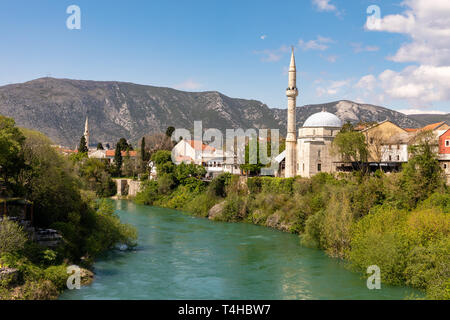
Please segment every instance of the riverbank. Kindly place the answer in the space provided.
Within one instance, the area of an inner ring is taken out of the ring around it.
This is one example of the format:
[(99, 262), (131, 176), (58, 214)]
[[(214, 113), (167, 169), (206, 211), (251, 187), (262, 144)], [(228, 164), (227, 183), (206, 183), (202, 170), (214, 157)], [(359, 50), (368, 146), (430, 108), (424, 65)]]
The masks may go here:
[[(67, 275), (67, 266), (74, 264), (88, 270), (98, 255), (112, 248), (118, 243), (133, 244), (137, 236), (134, 228), (122, 224), (108, 201), (98, 201), (98, 197), (110, 195), (111, 179), (89, 161), (86, 154), (78, 153), (76, 161), (62, 155), (52, 146), (52, 142), (41, 133), (15, 126), (14, 120), (0, 116), (0, 134), (4, 148), (2, 156), (0, 183), (0, 197), (5, 198), (22, 198), (27, 206), (22, 213), (15, 207), (2, 206), (2, 218), (0, 222), (0, 267), (3, 271), (0, 283), (0, 299), (55, 299), (66, 286)], [(98, 176), (98, 180), (85, 178), (88, 171)]]
[(375, 265), (380, 266), (382, 283), (397, 285), (406, 285), (426, 291), (428, 299), (450, 299), (450, 252), (450, 193), (447, 187), (439, 181), (439, 175), (429, 178), (418, 170), (411, 171), (406, 168), (402, 173), (387, 175), (380, 173), (373, 176), (345, 176), (337, 177), (327, 174), (319, 174), (311, 179), (295, 178), (289, 179), (256, 177), (248, 179), (245, 183), (237, 176), (223, 175), (206, 184), (189, 173), (195, 167), (186, 166), (163, 175), (158, 181), (148, 181), (142, 192), (137, 195), (135, 202), (180, 210), (202, 217), (208, 217), (219, 221), (252, 223), (300, 235), (303, 244), (324, 250), (329, 256), (347, 260), (353, 271), (365, 274), (368, 266)]
[(366, 285), (366, 278), (348, 270), (342, 260), (329, 258), (323, 251), (302, 246), (296, 235), (246, 223), (235, 223), (215, 222), (202, 218), (198, 218), (180, 211), (152, 206), (138, 205), (130, 201), (114, 201), (116, 211), (123, 223), (136, 226), (139, 235), (137, 248), (131, 251), (111, 250), (96, 259), (95, 266), (96, 279), (91, 285), (77, 290), (67, 290), (60, 296), (60, 300), (122, 300), (126, 299), (137, 300), (184, 300), (225, 300), (256, 300), (355, 299), (392, 300), (423, 296), (412, 288), (382, 285), (382, 290), (369, 290)]

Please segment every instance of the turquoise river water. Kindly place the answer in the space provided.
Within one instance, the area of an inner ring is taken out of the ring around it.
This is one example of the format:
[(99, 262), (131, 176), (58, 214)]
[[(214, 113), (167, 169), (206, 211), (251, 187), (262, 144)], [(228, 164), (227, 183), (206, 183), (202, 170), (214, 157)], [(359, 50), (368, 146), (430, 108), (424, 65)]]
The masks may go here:
[(59, 299), (265, 299), (402, 299), (416, 292), (407, 288), (382, 286), (381, 290), (369, 290), (366, 285), (366, 279), (346, 269), (341, 261), (329, 258), (321, 251), (302, 246), (298, 236), (250, 224), (213, 222), (206, 219), (189, 216), (174, 210), (138, 205), (128, 201), (115, 201), (117, 211), (122, 221), (136, 226), (139, 233), (139, 245), (134, 251), (122, 251), (114, 250), (101, 257), (94, 265), (95, 281), (90, 285), (77, 290), (65, 291)]

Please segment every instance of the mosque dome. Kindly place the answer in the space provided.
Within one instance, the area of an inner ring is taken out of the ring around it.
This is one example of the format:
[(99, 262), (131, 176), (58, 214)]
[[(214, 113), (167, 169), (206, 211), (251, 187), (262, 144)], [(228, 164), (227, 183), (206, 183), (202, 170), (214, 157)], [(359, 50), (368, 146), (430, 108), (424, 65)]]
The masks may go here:
[(323, 112), (319, 112), (312, 115), (304, 122), (303, 127), (342, 127), (343, 123), (342, 122), (337, 116), (333, 114), (328, 112), (322, 111)]

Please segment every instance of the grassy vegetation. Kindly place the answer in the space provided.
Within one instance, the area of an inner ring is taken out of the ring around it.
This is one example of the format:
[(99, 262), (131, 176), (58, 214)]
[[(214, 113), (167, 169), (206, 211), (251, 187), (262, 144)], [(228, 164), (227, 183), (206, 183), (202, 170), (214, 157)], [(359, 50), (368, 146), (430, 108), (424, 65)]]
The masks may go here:
[(142, 192), (134, 200), (139, 203), (172, 208), (190, 212), (198, 216), (206, 217), (213, 206), (221, 203), (220, 213), (214, 219), (223, 221), (252, 223), (299, 234), (304, 244), (322, 249), (332, 257), (346, 259), (353, 270), (364, 274), (369, 265), (378, 265), (381, 269), (382, 282), (386, 284), (406, 285), (426, 291), (428, 299), (450, 299), (450, 189), (444, 184), (441, 169), (426, 140), (412, 151), (413, 157), (401, 173), (387, 175), (381, 172), (370, 175), (359, 172), (349, 175), (334, 175), (322, 173), (308, 179), (298, 177), (290, 179), (263, 177), (249, 178), (245, 184), (236, 176), (224, 174), (207, 184), (199, 179), (199, 167), (192, 165), (174, 166), (169, 160), (170, 153), (161, 152), (157, 168), (159, 180), (147, 182)]

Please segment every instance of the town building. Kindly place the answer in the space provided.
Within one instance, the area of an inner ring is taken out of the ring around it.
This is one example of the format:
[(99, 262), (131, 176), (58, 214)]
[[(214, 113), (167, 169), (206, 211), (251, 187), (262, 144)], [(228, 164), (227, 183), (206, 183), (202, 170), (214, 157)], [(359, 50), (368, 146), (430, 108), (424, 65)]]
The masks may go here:
[(450, 129), (447, 129), (446, 131), (439, 136), (439, 150), (438, 159), (444, 172), (446, 176), (447, 183), (450, 184)]
[[(178, 142), (172, 150), (172, 154), (174, 155), (176, 164), (185, 163), (192, 163), (203, 166), (207, 172), (207, 178), (211, 178), (225, 172), (233, 174), (241, 174), (240, 166), (237, 163), (237, 157), (233, 155), (205, 144), (200, 141), (182, 139), (182, 140)], [(232, 164), (226, 162), (227, 159), (233, 159)]]
[[(115, 150), (113, 149), (111, 150), (95, 150), (89, 151), (88, 156), (89, 158), (93, 158), (103, 160), (109, 164), (113, 164), (114, 162)], [(122, 158), (130, 157), (132, 159), (136, 159), (138, 156), (137, 151), (131, 150), (129, 151), (121, 151)]]
[(286, 147), (286, 151), (284, 155), (276, 158), (276, 161), (282, 169), (283, 157), (285, 163), (284, 176), (287, 178), (296, 176), (309, 177), (321, 172), (335, 172), (337, 168), (336, 165), (339, 159), (331, 151), (331, 144), (335, 137), (341, 129), (343, 124), (341, 120), (335, 115), (324, 111), (311, 115), (304, 123), (302, 127), (298, 130), (298, 137), (296, 126), (296, 98), (298, 95), (298, 90), (296, 84), (296, 69), (294, 51), (292, 49), (289, 71), (289, 80), (286, 92), (288, 99), (288, 107)]

